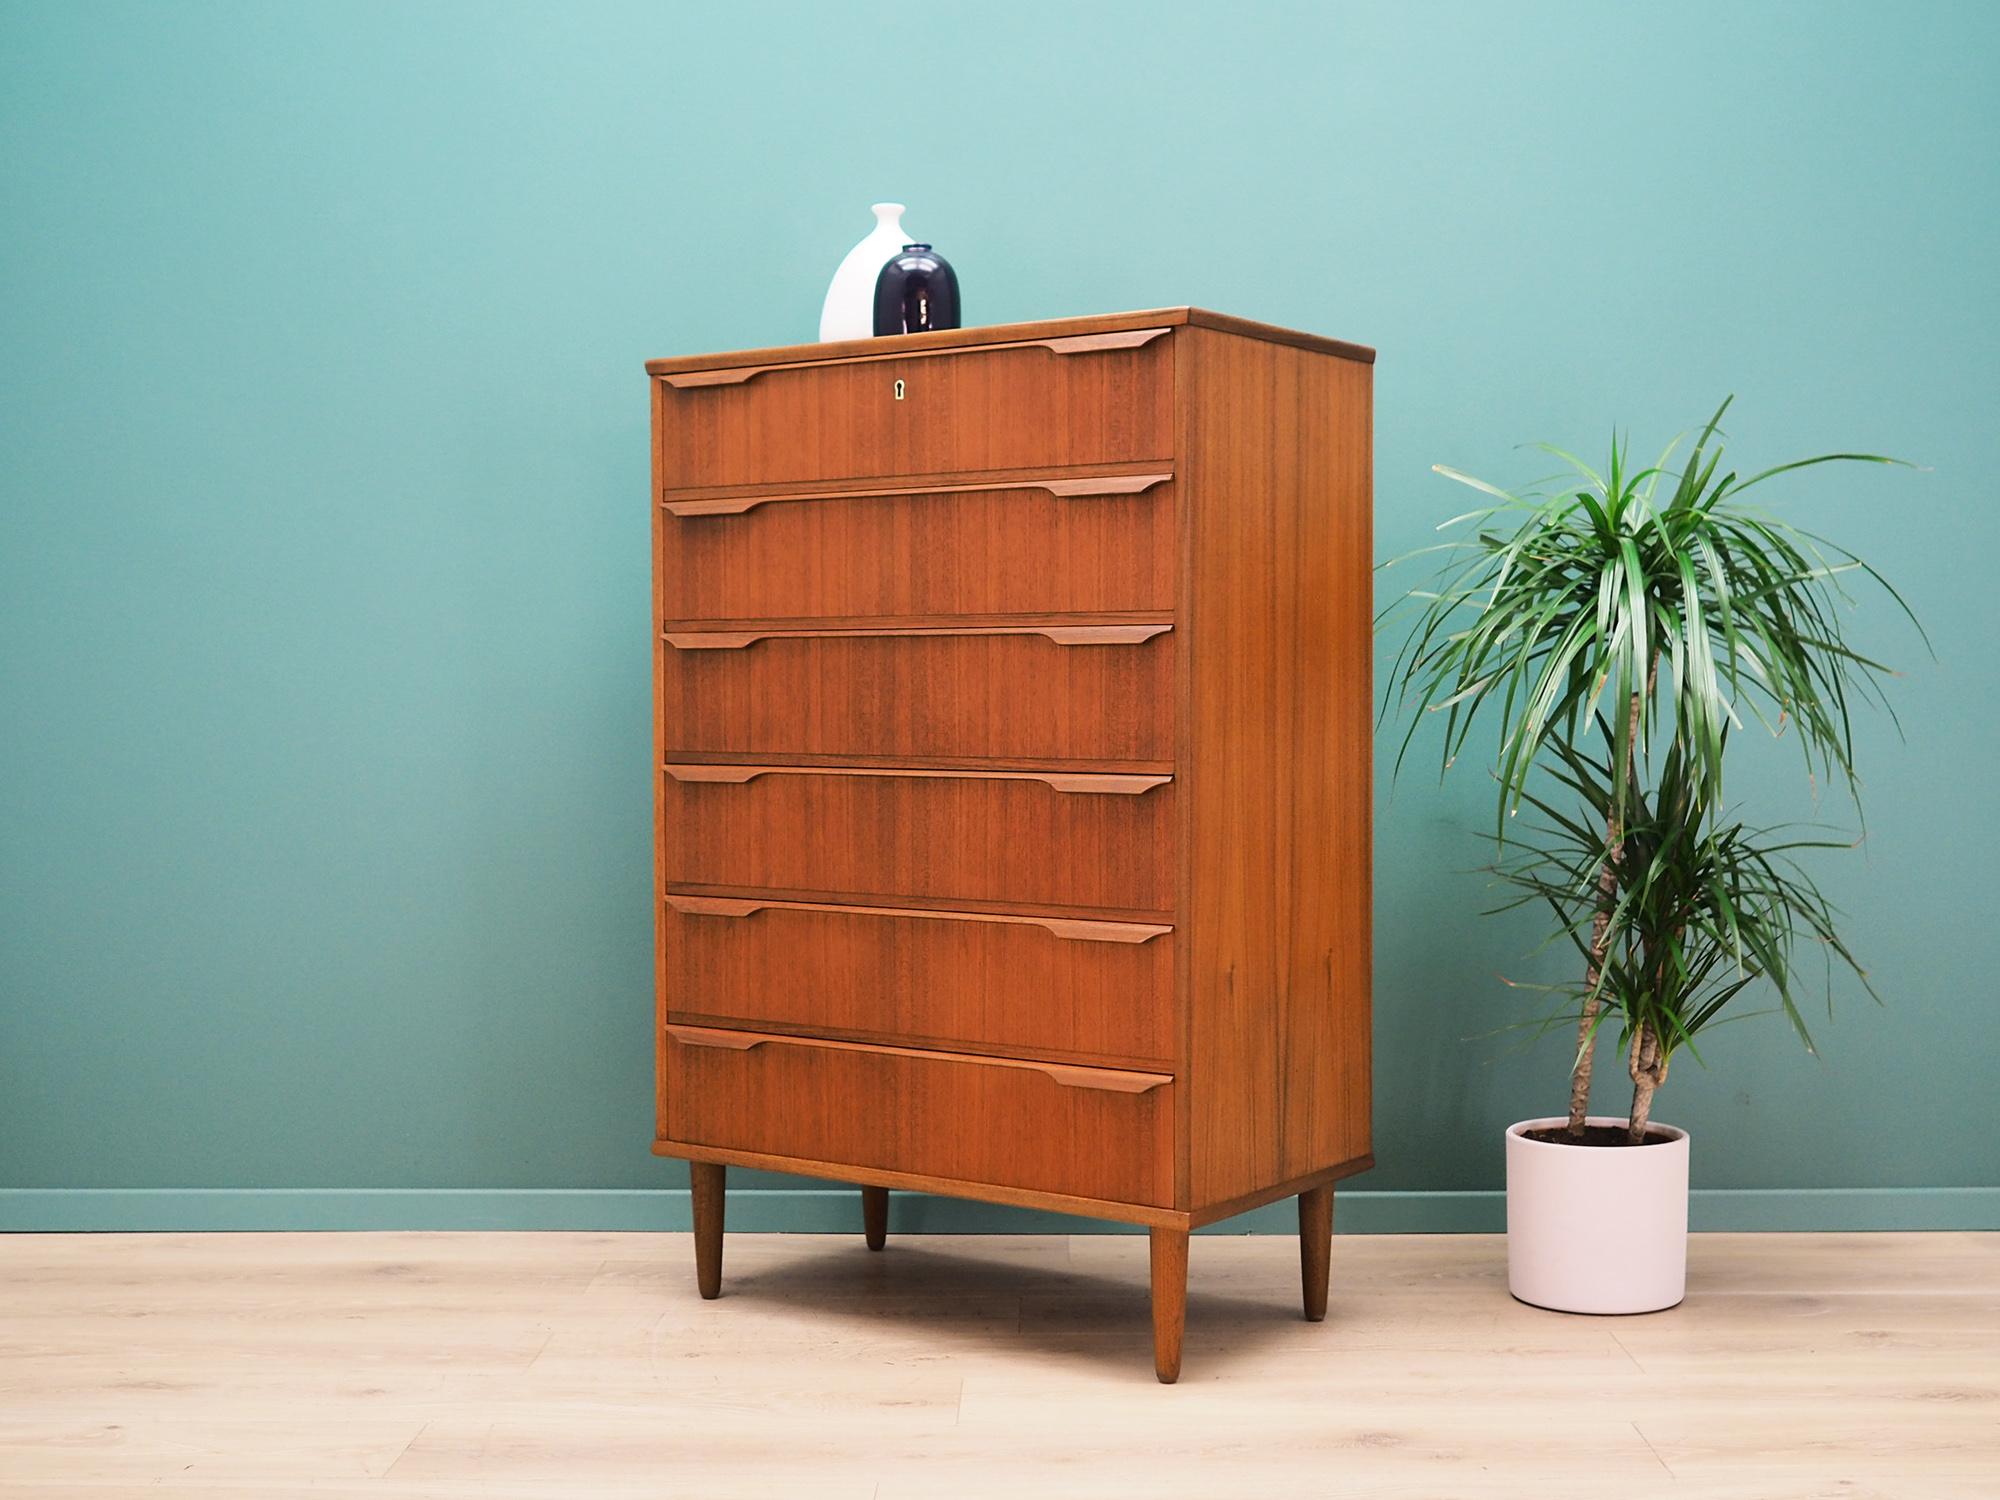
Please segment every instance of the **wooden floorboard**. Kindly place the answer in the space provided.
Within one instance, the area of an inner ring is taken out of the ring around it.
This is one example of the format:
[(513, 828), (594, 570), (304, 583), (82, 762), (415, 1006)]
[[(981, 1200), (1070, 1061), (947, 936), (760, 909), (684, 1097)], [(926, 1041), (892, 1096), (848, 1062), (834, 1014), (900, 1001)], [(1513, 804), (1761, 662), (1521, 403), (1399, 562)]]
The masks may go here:
[(1504, 1243), (1495, 1237), (1337, 1237), (1327, 1322), (1301, 1321), (1296, 1242), (1286, 1237), (1199, 1236), (1192, 1245), (1185, 1371), (1176, 1388), (1152, 1377), (1143, 1236), (892, 1238), (881, 1255), (854, 1237), (741, 1235), (727, 1241), (722, 1299), (700, 1302), (685, 1234), (413, 1234), (0, 1236), (0, 1500), (213, 1495), (245, 1500), (594, 1496), (944, 1500), (954, 1497), (1507, 1497), (1702, 1496), (1746, 1500), (1943, 1500), (2000, 1495), (2000, 1234), (1708, 1235), (1691, 1244), (1689, 1301), (1673, 1312), (1619, 1320), (1563, 1316), (1514, 1304), (1504, 1290)]

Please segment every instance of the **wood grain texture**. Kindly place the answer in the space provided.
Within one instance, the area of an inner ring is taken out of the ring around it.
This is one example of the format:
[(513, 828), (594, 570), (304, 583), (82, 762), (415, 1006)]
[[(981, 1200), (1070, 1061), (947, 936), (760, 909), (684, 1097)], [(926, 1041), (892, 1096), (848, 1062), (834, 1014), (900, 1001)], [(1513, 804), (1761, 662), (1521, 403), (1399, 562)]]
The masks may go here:
[(995, 488), (969, 493), (931, 492), (761, 504), (742, 513), (669, 518), (662, 529), (660, 561), (664, 618), (683, 620), (856, 616), (1025, 614), (1171, 610), (1175, 598), (1172, 484), (1151, 482), (1140, 494), (1065, 497), (1041, 489)]
[(1173, 899), (1173, 801), (1176, 788), (1169, 783), (1139, 795), (1090, 795), (1058, 791), (1037, 781), (795, 774), (763, 777), (741, 784), (684, 784), (663, 776), (662, 802), (668, 813), (665, 868), (667, 884), (847, 893), (865, 904), (898, 906), (893, 898), (916, 896), (1003, 909), (1025, 904), (1170, 913)]
[(1303, 1315), (1307, 1321), (1316, 1322), (1325, 1319), (1329, 1292), (1334, 1190), (1330, 1183), (1306, 1190), (1297, 1196)]
[(726, 1196), (726, 1167), (720, 1164), (690, 1161), (689, 1168), (697, 1278), (699, 1295), (707, 1301), (717, 1298), (720, 1292)]
[(129, 1500), (166, 1495), (266, 1500), (535, 1500), (545, 1497), (867, 1500), (1355, 1495), (1374, 1500), (1990, 1500), (2000, 1460), (2000, 1235), (1703, 1235), (1690, 1240), (1688, 1301), (1675, 1311), (1627, 1319), (1553, 1316), (1510, 1300), (1500, 1236), (1340, 1236), (1340, 1273), (1325, 1326), (1298, 1320), (1296, 1254), (1288, 1236), (1201, 1236), (1193, 1246), (1183, 1385), (1159, 1390), (1148, 1364), (1148, 1242), (1134, 1235), (902, 1236), (893, 1257), (862, 1254), (852, 1234), (731, 1234), (729, 1298), (711, 1306), (689, 1292), (686, 1233), (0, 1234), (0, 1496), (7, 1500)]
[(740, 515), (767, 506), (792, 503), (845, 502), (885, 499), (933, 498), (989, 492), (1041, 492), (1057, 498), (1122, 497), (1140, 494), (1172, 480), (1171, 468), (1140, 466), (1085, 466), (1041, 472), (1013, 473), (996, 477), (962, 473), (920, 482), (869, 480), (850, 481), (828, 488), (789, 486), (711, 487), (663, 492), (663, 508), (679, 518)]
[[(1324, 1309), (1332, 1182), (1369, 1165), (1371, 350), (1186, 308), (1150, 323), (1130, 316), (656, 363), (656, 585), (662, 988), (659, 1141), (662, 1153), (1048, 1205), (1056, 1200), (1166, 1230), (1160, 1375), (1179, 1369), (1173, 1238), (1191, 1227), (1297, 1193), (1303, 1307)], [(1044, 1109), (1036, 1090), (1131, 1095)]]
[(1375, 361), (1375, 350), (1363, 345), (1190, 306), (1164, 308), (938, 331), (930, 333), (773, 347), (722, 353), (684, 355), (649, 359), (645, 367), (651, 375), (780, 363), (817, 362), (849, 358), (877, 358), (886, 354), (968, 348), (997, 343), (1023, 343), (1049, 338), (1069, 338), (1110, 331), (1143, 331), (1156, 327), (1201, 326), (1368, 363)]
[(1149, 1251), (1150, 1299), (1156, 1379), (1163, 1384), (1177, 1383), (1181, 1371), (1187, 1306), (1189, 1235), (1186, 1229), (1155, 1227), (1149, 1231)]
[(680, 783), (743, 784), (767, 775), (817, 775), (908, 779), (1033, 781), (1066, 794), (1138, 795), (1169, 783), (1169, 774), (1132, 774), (1111, 772), (1039, 771), (913, 767), (908, 765), (884, 766), (793, 764), (769, 762), (669, 762), (663, 767), (666, 776)]
[(1195, 328), (1180, 339), (1189, 424), (1179, 469), (1184, 500), (1182, 627), (1188, 660), (1180, 753), (1185, 867), (1181, 943), (1186, 968), (1188, 1207), (1197, 1208), (1370, 1153), (1371, 504), (1370, 373), (1368, 366), (1259, 340)]
[(698, 752), (767, 759), (815, 753), (879, 758), (977, 756), (1052, 761), (1166, 761), (1172, 759), (1173, 719), (1171, 691), (1174, 638), (1171, 632), (1137, 645), (1061, 646), (1038, 635), (903, 636), (770, 639), (733, 651), (666, 651), (660, 677), (667, 759)]
[(978, 620), (961, 617), (925, 617), (921, 622), (863, 623), (852, 617), (800, 623), (792, 620), (734, 624), (719, 628), (711, 621), (696, 627), (687, 622), (674, 622), (663, 634), (668, 645), (678, 650), (740, 650), (767, 640), (826, 640), (843, 638), (901, 640), (942, 637), (1035, 636), (1061, 646), (1112, 645), (1141, 645), (1172, 630), (1169, 618), (1138, 622), (1100, 615), (1055, 617), (998, 617)]
[(958, 913), (815, 910), (779, 906), (740, 918), (669, 913), (665, 932), (670, 1019), (787, 1027), (811, 1034), (881, 1041), (899, 1038), (924, 1047), (988, 1049), (1020, 1055), (1172, 1067), (1172, 932), (1139, 943), (1078, 940), (1057, 935), (1032, 921), (963, 920)]
[(941, 356), (1003, 353), (1037, 350), (1060, 356), (1079, 355), (1138, 348), (1166, 335), (1170, 330), (1164, 327), (1031, 339), (1010, 343), (983, 341), (967, 343), (956, 349), (911, 350), (874, 342), (866, 353), (758, 364), (739, 364), (702, 370), (664, 373), (661, 383), (675, 390), (744, 384), (766, 374), (833, 366), (849, 369), (859, 365), (889, 363), (906, 370), (914, 361)]
[(1062, 355), (1037, 342), (971, 347), (945, 358), (920, 349), (896, 357), (878, 349), (854, 360), (733, 367), (760, 371), (753, 380), (687, 388), (660, 383), (664, 448), (675, 486), (742, 485), (1013, 468), (1038, 468), (1163, 460), (1171, 455), (1171, 339), (1159, 338), (1141, 345)]
[[(669, 832), (662, 776), (653, 776), (652, 866), (654, 925), (654, 1037), (662, 1036), (669, 1008), (665, 906), (666, 886), (665, 863)], [(652, 658), (651, 766), (660, 767), (666, 755), (665, 698), (661, 686), (667, 648), (658, 627), (663, 616), (664, 573), (658, 563), (664, 543), (666, 516), (657, 504), (651, 507), (652, 578), (650, 627)], [(664, 387), (655, 380), (651, 384), (651, 447), (652, 495), (657, 496), (667, 480), (662, 444), (662, 404)], [(654, 1118), (662, 1121), (666, 1105), (664, 1069), (660, 1066), (656, 1039), (654, 1075)]]
[[(1030, 919), (1037, 924), (1076, 922), (1130, 924), (1153, 927), (1170, 926), (1170, 914), (1103, 908), (1089, 909), (1024, 902), (1011, 903), (1006, 911), (927, 897), (898, 897), (892, 910), (909, 910), (930, 913)], [(849, 893), (832, 893), (785, 889), (756, 889), (711, 885), (685, 885), (672, 888), (667, 895), (670, 902), (683, 902), (690, 899), (748, 902), (761, 908), (777, 905), (813, 909), (837, 906), (844, 910), (866, 911), (874, 904), (868, 896)]]
[(731, 897), (670, 892), (665, 899), (672, 911), (684, 915), (735, 918), (748, 917), (767, 910), (801, 911), (836, 915), (960, 921), (991, 924), (1039, 927), (1062, 940), (1114, 943), (1124, 945), (1140, 944), (1171, 934), (1171, 926), (1160, 923), (1138, 923), (1092, 918), (1069, 918), (965, 908), (935, 907), (902, 908), (873, 906), (852, 902), (811, 902), (761, 897)]
[(667, 1029), (668, 1040), (681, 1046), (739, 1052), (753, 1051), (766, 1046), (824, 1052), (865, 1053), (872, 1057), (903, 1057), (928, 1062), (967, 1062), (987, 1068), (1017, 1069), (1046, 1076), (1064, 1087), (1120, 1094), (1145, 1094), (1172, 1082), (1170, 1074), (1001, 1055), (974, 1056), (888, 1043), (864, 1043), (815, 1035), (790, 1034), (669, 1022)]
[(696, 1143), (660, 1136), (651, 1145), (656, 1156), (703, 1161), (856, 1185), (875, 1185), (898, 1191), (932, 1194), (1144, 1226), (1190, 1227), (1190, 1216), (1174, 1208), (1028, 1188), (825, 1159)]
[(1076, 465), (1053, 468), (1012, 468), (866, 476), (833, 481), (797, 481), (763, 484), (684, 485), (665, 481), (659, 488), (660, 500), (669, 510), (690, 514), (729, 514), (767, 504), (970, 493), (991, 490), (1041, 489), (1053, 494), (1114, 496), (1136, 494), (1172, 480), (1172, 465), (1168, 459), (1121, 463)]
[(1001, 1066), (999, 1060), (773, 1038), (749, 1049), (685, 1045), (670, 1027), (665, 1040), (668, 1139), (759, 1152), (777, 1152), (957, 1179), (1166, 1206), (1172, 1190), (1171, 1081), (1136, 1092), (1073, 1085), (1032, 1066)]

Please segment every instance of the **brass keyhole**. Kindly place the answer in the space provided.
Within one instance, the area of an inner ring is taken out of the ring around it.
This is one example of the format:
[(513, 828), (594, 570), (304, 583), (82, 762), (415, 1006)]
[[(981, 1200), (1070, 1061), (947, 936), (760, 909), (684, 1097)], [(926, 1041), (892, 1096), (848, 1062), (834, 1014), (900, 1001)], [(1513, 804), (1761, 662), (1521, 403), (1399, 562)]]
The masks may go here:
[(894, 381), (894, 399), (901, 402), (905, 397), (905, 382), (901, 378)]

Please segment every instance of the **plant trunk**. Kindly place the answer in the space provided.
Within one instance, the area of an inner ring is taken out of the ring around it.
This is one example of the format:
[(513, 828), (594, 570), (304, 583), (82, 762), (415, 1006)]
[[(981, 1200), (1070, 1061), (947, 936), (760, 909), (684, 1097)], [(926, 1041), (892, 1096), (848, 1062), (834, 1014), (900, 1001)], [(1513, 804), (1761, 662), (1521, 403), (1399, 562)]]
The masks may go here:
[[(1583, 1139), (1593, 1072), (1596, 1018), (1602, 1006), (1598, 986), (1608, 947), (1610, 914), (1616, 903), (1617, 880), (1614, 863), (1607, 861), (1600, 870), (1598, 885), (1599, 903), (1593, 922), (1590, 955), (1586, 973), (1586, 993), (1579, 1022), (1577, 1054), (1572, 1079), (1567, 1133), (1572, 1139)], [(1616, 813), (1607, 821), (1607, 847), (1617, 848), (1622, 840)]]
[[(1643, 697), (1635, 692), (1629, 700), (1627, 754), (1619, 770), (1620, 781), (1611, 788), (1613, 810), (1606, 822), (1606, 847), (1610, 854), (1598, 873), (1598, 907), (1593, 919), (1590, 955), (1586, 972), (1586, 991), (1579, 1020), (1578, 1041), (1569, 1105), (1567, 1135), (1580, 1141), (1584, 1135), (1593, 1070), (1597, 1018), (1602, 1006), (1599, 986), (1609, 946), (1611, 913), (1617, 903), (1617, 866), (1622, 856), (1623, 830), (1617, 810), (1635, 753)], [(1648, 674), (1647, 697), (1651, 694), (1657, 674), (1657, 656)]]
[(1629, 1063), (1634, 1091), (1626, 1138), (1629, 1144), (1639, 1144), (1645, 1139), (1654, 1094), (1665, 1078), (1666, 1066), (1661, 1054), (1658, 1034), (1650, 1022), (1644, 1022), (1634, 1034)]

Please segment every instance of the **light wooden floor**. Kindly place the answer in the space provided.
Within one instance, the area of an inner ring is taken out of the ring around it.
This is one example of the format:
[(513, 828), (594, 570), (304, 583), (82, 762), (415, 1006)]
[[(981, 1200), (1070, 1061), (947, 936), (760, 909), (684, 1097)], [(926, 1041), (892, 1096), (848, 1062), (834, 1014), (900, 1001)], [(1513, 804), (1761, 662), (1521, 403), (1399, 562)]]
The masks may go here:
[(1666, 1315), (1602, 1320), (1537, 1312), (1507, 1298), (1500, 1240), (1481, 1237), (1337, 1237), (1330, 1317), (1318, 1326), (1299, 1320), (1295, 1240), (1200, 1236), (1193, 1246), (1186, 1366), (1178, 1387), (1158, 1386), (1151, 1370), (1142, 1236), (903, 1238), (870, 1255), (858, 1237), (731, 1235), (721, 1301), (697, 1300), (688, 1236), (585, 1234), (0, 1236), (0, 1496), (66, 1499), (205, 1494), (251, 1497), (653, 1496), (911, 1500), (1066, 1497), (1611, 1497), (1992, 1497), (2000, 1494), (2000, 1235), (1707, 1236), (1693, 1242), (1689, 1301)]

